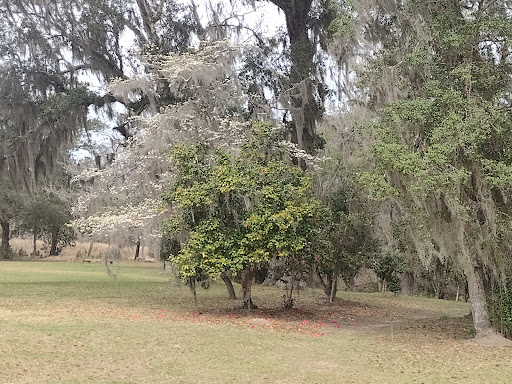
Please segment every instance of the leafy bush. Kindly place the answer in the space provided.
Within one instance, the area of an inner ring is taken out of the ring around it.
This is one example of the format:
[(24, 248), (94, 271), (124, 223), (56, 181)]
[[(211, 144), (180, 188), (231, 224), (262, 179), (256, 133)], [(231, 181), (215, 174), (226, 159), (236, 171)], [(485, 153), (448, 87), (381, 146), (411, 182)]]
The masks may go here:
[(175, 181), (162, 198), (170, 204), (174, 214), (164, 228), (168, 236), (181, 242), (176, 253), (171, 253), (171, 260), (177, 265), (181, 278), (201, 280), (207, 277), (215, 277), (228, 270), (233, 275), (244, 272), (249, 279), (259, 264), (274, 258), (282, 259), (299, 274), (316, 257), (316, 240), (323, 222), (323, 208), (313, 195), (310, 175), (293, 164), (285, 148), (280, 148), (283, 132), (270, 126), (261, 124), (254, 127), (251, 138), (243, 145), (239, 152), (215, 148), (203, 143), (191, 145), (177, 145), (172, 152), (172, 160), (177, 169)]
[(388, 290), (395, 293), (399, 292), (401, 288), (400, 278), (399, 275), (405, 271), (407, 266), (402, 256), (397, 252), (389, 252), (381, 255), (381, 257), (374, 261), (372, 268), (382, 282), (382, 291), (384, 292)]
[(48, 194), (40, 193), (35, 195), (24, 204), (20, 217), (20, 225), (18, 229), (18, 233), (29, 233), (43, 239), (50, 255), (57, 255), (65, 246), (72, 245), (76, 239), (76, 235), (73, 229), (69, 224), (72, 218), (69, 208), (64, 202), (54, 195)]
[(492, 298), (490, 302), (492, 320), (495, 326), (500, 329), (503, 335), (509, 338), (512, 338), (512, 277), (508, 276), (504, 284), (501, 282), (495, 284), (493, 290)]

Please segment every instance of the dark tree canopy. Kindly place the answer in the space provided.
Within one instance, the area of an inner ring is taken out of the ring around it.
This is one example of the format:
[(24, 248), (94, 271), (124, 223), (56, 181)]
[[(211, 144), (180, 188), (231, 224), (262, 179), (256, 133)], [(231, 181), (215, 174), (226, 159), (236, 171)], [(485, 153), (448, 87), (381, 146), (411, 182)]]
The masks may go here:
[[(143, 53), (166, 53), (180, 51), (186, 48), (195, 29), (195, 21), (188, 10), (173, 1), (127, 1), (111, 0), (107, 1), (87, 0), (42, 2), (27, 0), (4, 1), (0, 2), (0, 61), (2, 65), (0, 87), (0, 134), (1, 138), (0, 159), (0, 172), (5, 178), (27, 187), (52, 168), (59, 150), (84, 128), (89, 107), (104, 108), (113, 115), (112, 104), (118, 102), (123, 103), (127, 111), (124, 115), (139, 114), (149, 105), (144, 98), (128, 103), (102, 90), (113, 78), (126, 78), (137, 71), (140, 64), (122, 44), (122, 39), (134, 38), (134, 48)], [(129, 125), (121, 119), (116, 130), (127, 139), (131, 136)], [(98, 83), (99, 87), (91, 88), (87, 82)]]
[[(389, 232), (395, 232), (388, 240), (390, 247), (394, 246), (392, 238), (408, 242), (417, 256), (425, 263), (437, 258), (443, 263), (453, 262), (467, 277), (475, 330), (482, 335), (490, 331), (492, 323), (488, 310), (493, 285), (503, 280), (510, 269), (510, 208), (508, 203), (512, 193), (510, 144), (512, 123), (510, 89), (512, 70), (510, 63), (511, 10), (507, 1), (456, 1), (447, 0), (434, 2), (410, 1), (390, 24), (397, 33), (386, 41), (384, 52), (375, 63), (371, 74), (376, 84), (377, 98), (386, 95), (386, 89), (400, 88), (403, 96), (389, 104), (374, 127), (376, 141), (372, 151), (372, 159), (376, 164), (375, 172), (362, 175), (366, 183), (387, 198), (393, 208), (387, 218), (396, 227), (388, 226)], [(404, 34), (415, 38), (415, 44), (400, 45)], [(401, 78), (400, 83), (385, 84), (391, 78)], [(388, 77), (390, 71), (396, 77)]]

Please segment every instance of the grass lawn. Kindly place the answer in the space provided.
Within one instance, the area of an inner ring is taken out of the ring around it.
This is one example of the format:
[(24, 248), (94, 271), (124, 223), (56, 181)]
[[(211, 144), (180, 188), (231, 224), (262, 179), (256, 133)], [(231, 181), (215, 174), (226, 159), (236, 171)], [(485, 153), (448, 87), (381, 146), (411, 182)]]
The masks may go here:
[(335, 305), (327, 305), (320, 291), (310, 289), (300, 292), (293, 310), (280, 309), (283, 292), (273, 288), (255, 286), (254, 297), (260, 309), (248, 313), (239, 309), (240, 303), (228, 300), (224, 285), (215, 282), (208, 290), (199, 290), (199, 304), (196, 308), (188, 288), (179, 284), (155, 265), (128, 263), (120, 265), (117, 280), (110, 280), (101, 264), (1, 261), (0, 266), (0, 383), (353, 383), (512, 383), (512, 347), (498, 348), (478, 346), (467, 342), (471, 327), (468, 304), (414, 297), (401, 297), (341, 292)]

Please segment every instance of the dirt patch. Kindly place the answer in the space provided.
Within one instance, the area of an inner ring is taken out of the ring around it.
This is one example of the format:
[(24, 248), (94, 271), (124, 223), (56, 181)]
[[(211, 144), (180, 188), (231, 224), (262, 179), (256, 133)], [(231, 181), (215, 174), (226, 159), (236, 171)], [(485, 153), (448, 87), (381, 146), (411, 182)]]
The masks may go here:
[[(458, 343), (471, 337), (472, 321), (470, 316), (461, 316), (459, 311), (455, 311), (447, 316), (443, 310), (436, 311), (431, 307), (426, 308), (409, 298), (403, 297), (386, 297), (378, 295), (373, 297), (361, 296), (365, 301), (348, 300), (338, 299), (333, 305), (321, 300), (312, 301), (302, 300), (292, 309), (261, 307), (257, 310), (249, 312), (240, 308), (221, 309), (213, 308), (199, 312), (183, 312), (178, 316), (185, 320), (189, 319), (194, 322), (229, 322), (254, 328), (267, 328), (273, 331), (299, 333), (319, 337), (335, 334), (340, 331), (362, 334), (379, 340), (388, 339), (398, 342), (415, 343), (419, 340), (431, 342), (445, 342), (449, 340)], [(440, 306), (447, 303), (439, 301)]]
[(269, 320), (262, 318), (254, 318), (250, 319), (246, 322), (250, 325), (263, 326), (267, 326), (271, 325), (271, 322)]
[(482, 346), (493, 347), (512, 347), (512, 341), (507, 339), (501, 335), (496, 333), (490, 333), (488, 334), (481, 335), (467, 341), (468, 343)]

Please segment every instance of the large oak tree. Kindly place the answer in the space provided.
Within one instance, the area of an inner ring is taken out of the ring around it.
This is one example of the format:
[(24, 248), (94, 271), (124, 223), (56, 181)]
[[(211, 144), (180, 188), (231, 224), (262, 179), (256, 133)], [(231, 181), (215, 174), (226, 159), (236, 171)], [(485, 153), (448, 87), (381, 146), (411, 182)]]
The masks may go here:
[[(512, 79), (510, 5), (504, 1), (457, 1), (447, 0), (438, 2), (409, 1), (402, 10), (386, 19), (391, 28), (383, 53), (377, 60), (369, 77), (377, 80), (375, 106), (380, 96), (394, 91), (393, 102), (388, 104), (379, 121), (373, 126), (376, 139), (371, 158), (376, 163), (375, 171), (362, 174), (362, 179), (386, 200), (387, 215), (382, 215), (380, 222), (388, 229), (386, 240), (389, 247), (397, 246), (398, 242), (411, 244), (415, 254), (427, 265), (435, 258), (444, 263), (451, 262), (464, 273), (467, 279), (475, 329), (478, 335), (485, 335), (493, 329), (489, 310), (495, 287), (503, 282), (510, 268), (510, 208), (512, 163), (511, 152), (512, 124), (510, 86)], [(390, 78), (402, 79), (392, 84), (386, 83)]]

